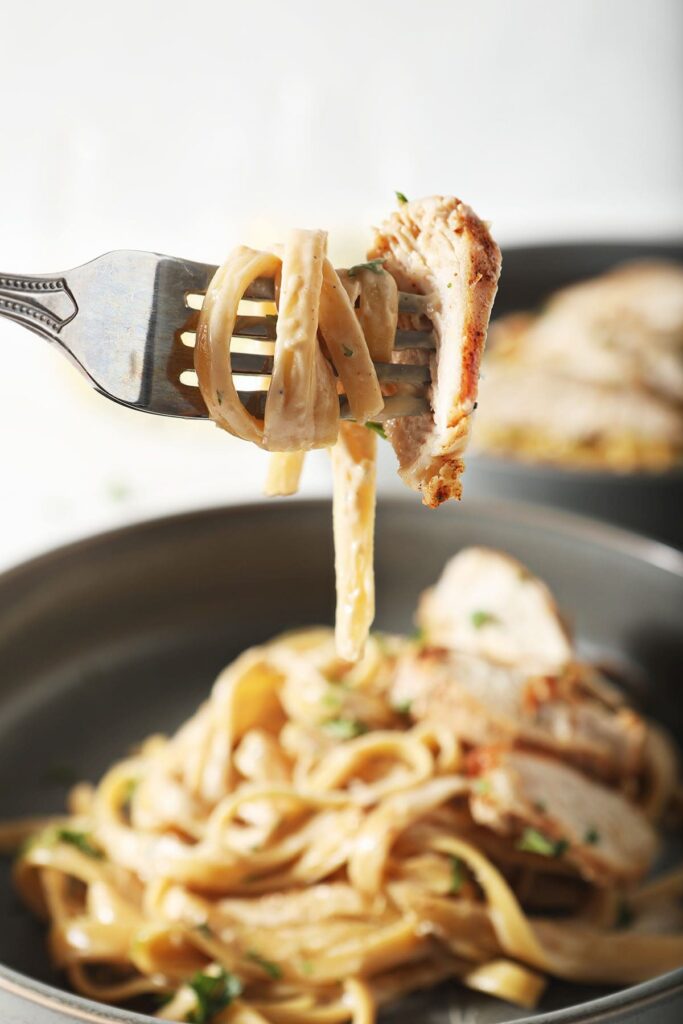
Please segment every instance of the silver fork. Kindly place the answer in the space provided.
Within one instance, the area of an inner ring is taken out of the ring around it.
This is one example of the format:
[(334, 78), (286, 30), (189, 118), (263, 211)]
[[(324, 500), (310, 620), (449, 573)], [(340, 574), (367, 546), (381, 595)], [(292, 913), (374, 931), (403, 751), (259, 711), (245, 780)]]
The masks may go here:
[[(174, 417), (207, 418), (207, 410), (196, 383), (193, 365), (193, 348), (201, 301), (217, 266), (141, 251), (117, 250), (63, 273), (32, 276), (0, 273), (0, 314), (57, 344), (100, 394), (132, 409)], [(427, 409), (426, 387), (430, 382), (428, 365), (375, 363), (380, 382), (411, 385), (410, 394), (397, 394), (387, 398), (379, 419), (416, 414)], [(275, 338), (276, 316), (238, 316), (233, 336), (266, 342)], [(237, 352), (231, 354), (232, 374), (253, 378), (266, 376), (272, 371), (272, 356)], [(433, 336), (429, 330), (398, 331), (396, 335), (395, 348), (434, 348)], [(245, 294), (245, 298), (260, 302), (273, 300), (273, 280), (257, 279)], [(399, 311), (422, 315), (425, 309), (423, 296), (399, 293)], [(240, 398), (251, 411), (262, 414), (266, 390), (241, 390)], [(351, 418), (345, 398), (340, 396), (340, 415)]]

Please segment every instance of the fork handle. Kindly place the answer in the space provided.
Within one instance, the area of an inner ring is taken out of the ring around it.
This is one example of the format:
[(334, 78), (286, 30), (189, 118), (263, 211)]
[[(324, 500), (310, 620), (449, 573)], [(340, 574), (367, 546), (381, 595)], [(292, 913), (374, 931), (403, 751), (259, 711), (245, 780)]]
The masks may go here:
[(63, 275), (30, 276), (4, 273), (0, 272), (0, 317), (5, 317), (22, 325), (50, 341), (58, 341), (60, 332), (78, 313), (78, 306)]

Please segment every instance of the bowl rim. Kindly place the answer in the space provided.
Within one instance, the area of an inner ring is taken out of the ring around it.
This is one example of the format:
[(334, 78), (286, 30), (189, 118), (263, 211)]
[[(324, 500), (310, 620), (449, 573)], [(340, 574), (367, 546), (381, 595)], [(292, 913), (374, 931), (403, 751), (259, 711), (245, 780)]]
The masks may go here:
[[(670, 543), (598, 518), (558, 507), (511, 498), (471, 497), (466, 496), (457, 507), (499, 519), (514, 519), (522, 526), (543, 528), (574, 535), (577, 539), (600, 545), (674, 574), (683, 577), (683, 551)], [(308, 497), (272, 497), (242, 502), (219, 503), (163, 515), (141, 516), (123, 524), (85, 535), (50, 548), (6, 567), (0, 571), (0, 590), (42, 570), (49, 570), (58, 563), (100, 548), (123, 542), (130, 536), (153, 534), (160, 529), (181, 527), (208, 520), (248, 514), (252, 519), (279, 506), (290, 508), (300, 506), (325, 508), (331, 514), (331, 498), (312, 496)], [(414, 506), (420, 500), (416, 494), (399, 495), (378, 491), (377, 504), (382, 512)], [(454, 503), (448, 503), (448, 507), (454, 509)]]
[[(606, 523), (562, 510), (520, 502), (473, 499), (466, 504), (474, 512), (498, 519), (512, 519), (521, 526), (540, 527), (605, 547), (614, 552), (624, 554), (683, 580), (683, 552), (667, 544)], [(213, 506), (137, 521), (73, 541), (26, 560), (0, 573), (0, 591), (22, 580), (54, 569), (55, 565), (134, 538), (141, 539), (162, 529), (186, 528), (213, 519), (255, 517), (287, 502), (290, 508), (305, 506), (329, 514), (330, 501), (319, 498), (305, 499), (281, 499)], [(101, 1003), (35, 979), (0, 963), (0, 1002), (5, 994), (50, 1011), (65, 1014), (68, 1019), (96, 1024), (151, 1024), (153, 1017)], [(573, 1006), (515, 1019), (514, 1024), (587, 1024), (592, 1021), (610, 1022), (624, 1009), (643, 1009), (659, 1002), (663, 996), (683, 998), (683, 971), (682, 967), (652, 979)], [(406, 497), (386, 497), (381, 503), (384, 511), (412, 508), (416, 499)]]

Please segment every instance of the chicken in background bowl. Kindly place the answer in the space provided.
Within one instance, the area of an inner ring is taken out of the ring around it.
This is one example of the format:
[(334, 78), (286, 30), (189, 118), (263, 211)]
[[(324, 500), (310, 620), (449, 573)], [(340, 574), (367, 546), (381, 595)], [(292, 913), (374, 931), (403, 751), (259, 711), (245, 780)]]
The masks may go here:
[[(582, 464), (514, 455), (486, 449), (477, 435), (486, 412), (482, 394), (474, 417), (473, 440), (468, 453), (464, 500), (511, 500), (556, 507), (611, 522), (683, 548), (683, 468), (680, 461), (669, 468), (643, 468), (618, 471), (597, 462)], [(554, 293), (609, 273), (625, 264), (656, 260), (683, 266), (683, 241), (637, 241), (613, 242), (561, 242), (508, 247), (503, 250), (503, 270), (489, 334), (489, 355), (494, 352), (497, 325), (511, 314), (541, 310)], [(394, 467), (386, 452), (379, 467), (382, 487), (391, 488)], [(491, 370), (484, 364), (482, 390), (490, 380)], [(522, 412), (528, 402), (520, 396), (519, 405)]]
[(683, 265), (663, 260), (644, 260), (624, 264), (594, 278), (564, 288), (554, 294), (537, 313), (513, 313), (503, 317), (492, 326), (480, 391), (480, 405), (474, 429), (474, 441), (478, 450), (495, 455), (574, 468), (600, 469), (620, 473), (667, 470), (679, 464), (683, 455)]

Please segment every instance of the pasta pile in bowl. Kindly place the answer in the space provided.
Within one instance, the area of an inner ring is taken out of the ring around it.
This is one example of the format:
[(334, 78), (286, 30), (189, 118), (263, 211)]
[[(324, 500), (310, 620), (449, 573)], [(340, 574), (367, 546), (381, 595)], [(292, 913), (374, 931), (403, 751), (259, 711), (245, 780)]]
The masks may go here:
[(355, 665), (338, 658), (332, 631), (321, 627), (290, 633), (247, 651), (221, 673), (208, 699), (172, 737), (154, 736), (109, 770), (97, 785), (79, 784), (71, 791), (68, 815), (40, 823), (18, 822), (2, 827), (3, 846), (25, 841), (14, 870), (17, 887), (28, 906), (48, 922), (51, 957), (77, 991), (108, 1003), (158, 998), (158, 1018), (204, 1024), (371, 1024), (381, 1004), (448, 978), (527, 1008), (537, 1004), (550, 977), (616, 985), (635, 983), (679, 966), (683, 959), (683, 922), (675, 908), (683, 892), (683, 870), (642, 883), (656, 856), (662, 820), (676, 808), (679, 781), (676, 753), (662, 729), (640, 716), (595, 668), (579, 660), (548, 589), (515, 560), (491, 549), (469, 548), (458, 553), (419, 604), (415, 637), (373, 634)]

